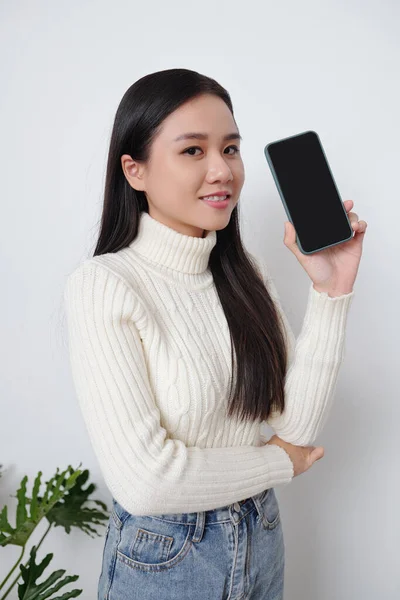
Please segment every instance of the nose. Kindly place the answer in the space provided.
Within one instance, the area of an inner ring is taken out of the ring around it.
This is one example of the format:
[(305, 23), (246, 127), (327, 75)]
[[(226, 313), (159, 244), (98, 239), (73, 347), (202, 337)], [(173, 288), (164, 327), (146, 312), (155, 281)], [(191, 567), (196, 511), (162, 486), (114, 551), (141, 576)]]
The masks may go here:
[(228, 164), (222, 159), (214, 159), (208, 170), (208, 174), (207, 178), (209, 181), (213, 181), (217, 180), (228, 181), (233, 179), (232, 172)]

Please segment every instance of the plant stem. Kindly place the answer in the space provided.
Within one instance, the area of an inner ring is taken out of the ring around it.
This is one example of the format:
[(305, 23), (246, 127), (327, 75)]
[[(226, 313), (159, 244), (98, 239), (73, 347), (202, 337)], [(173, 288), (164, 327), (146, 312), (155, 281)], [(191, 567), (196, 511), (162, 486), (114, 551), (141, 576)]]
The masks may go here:
[[(4, 586), (6, 582), (22, 560), (23, 555), (25, 550), (25, 546), (23, 546), (21, 554), (19, 558), (16, 563), (7, 576), (1, 584), (0, 589)], [(0, 599), (1, 600), (5, 600), (11, 591), (18, 581), (21, 576), (21, 573), (19, 573), (5, 593)], [(50, 522), (41, 539), (35, 549), (38, 550), (44, 539), (51, 529), (52, 525)], [(26, 569), (29, 563), (30, 558), (25, 564)]]
[[(17, 561), (6, 577), (3, 581), (0, 586), (0, 589), (2, 589), (7, 581), (10, 577), (16, 568), (17, 568), (21, 561), (25, 550), (25, 546), (23, 546), (21, 552), (21, 553)], [(11, 588), (14, 584), (11, 586), (2, 597), (0, 600), (2, 600), (7, 597), (8, 594)], [(18, 575), (18, 579), (19, 577), (21, 575)]]

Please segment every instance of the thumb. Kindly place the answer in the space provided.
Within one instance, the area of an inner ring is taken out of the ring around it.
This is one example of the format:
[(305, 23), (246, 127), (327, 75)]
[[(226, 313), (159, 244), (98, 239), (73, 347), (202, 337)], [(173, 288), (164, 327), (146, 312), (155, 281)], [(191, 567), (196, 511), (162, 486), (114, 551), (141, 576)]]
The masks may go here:
[(284, 231), (284, 243), (296, 256), (301, 255), (296, 240), (296, 231), (293, 225), (289, 220), (284, 223), (285, 228)]

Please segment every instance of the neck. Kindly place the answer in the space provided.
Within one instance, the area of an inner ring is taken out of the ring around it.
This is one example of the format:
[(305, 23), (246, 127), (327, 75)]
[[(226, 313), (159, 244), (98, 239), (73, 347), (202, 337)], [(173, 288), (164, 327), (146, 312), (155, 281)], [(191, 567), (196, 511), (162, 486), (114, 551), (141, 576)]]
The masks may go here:
[(209, 231), (205, 230), (202, 238), (183, 234), (151, 217), (146, 211), (140, 212), (140, 217), (137, 235), (128, 247), (130, 251), (139, 255), (143, 259), (164, 270), (169, 270), (188, 275), (200, 275), (207, 273), (210, 254), (217, 241), (217, 233), (213, 230)]

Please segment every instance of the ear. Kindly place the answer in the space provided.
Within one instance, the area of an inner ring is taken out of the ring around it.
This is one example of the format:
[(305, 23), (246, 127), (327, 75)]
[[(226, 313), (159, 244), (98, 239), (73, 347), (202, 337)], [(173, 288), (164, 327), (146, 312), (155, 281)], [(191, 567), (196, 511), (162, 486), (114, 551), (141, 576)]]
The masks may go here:
[(138, 162), (133, 160), (130, 155), (126, 154), (121, 156), (121, 163), (122, 169), (127, 180), (131, 187), (136, 190), (140, 191), (144, 191), (144, 165)]

